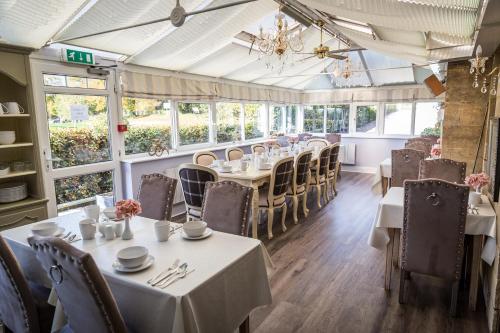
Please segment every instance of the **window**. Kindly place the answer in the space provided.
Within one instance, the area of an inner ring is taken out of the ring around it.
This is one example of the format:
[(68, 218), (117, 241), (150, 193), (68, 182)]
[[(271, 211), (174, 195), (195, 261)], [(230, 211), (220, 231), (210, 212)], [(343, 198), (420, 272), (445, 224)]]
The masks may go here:
[(103, 162), (111, 160), (111, 147), (110, 142), (107, 97), (103, 96), (56, 94), (46, 94), (45, 99), (47, 115), (49, 138), (54, 169)]
[(201, 103), (178, 103), (178, 123), (179, 141), (180, 145), (185, 145), (205, 143), (209, 143), (209, 128), (210, 120), (209, 112), (210, 108), (209, 104)]
[(355, 116), (356, 124), (356, 132), (365, 133), (376, 133), (377, 131), (376, 125), (377, 111), (377, 107), (374, 105), (360, 105), (356, 107), (356, 112)]
[(292, 133), (290, 134), (296, 133), (297, 129), (297, 117), (298, 109), (297, 105), (288, 105), (285, 107), (286, 121), (286, 133)]
[(217, 103), (216, 106), (217, 139), (217, 143), (221, 143), (237, 141), (241, 141), (241, 125), (240, 121), (241, 113), (241, 103)]
[(245, 139), (247, 140), (256, 138), (260, 138), (264, 136), (265, 128), (265, 120), (266, 114), (265, 105), (261, 104), (244, 104), (244, 112), (245, 134)]
[(122, 97), (123, 118), (128, 124), (128, 131), (124, 133), (125, 145), (125, 155), (149, 152), (148, 151), (154, 139), (158, 139), (171, 148), (171, 108), (169, 100)]
[(422, 102), (420, 103), (416, 103), (415, 124), (414, 135), (428, 135), (441, 136), (441, 123), (440, 102)]
[(320, 133), (324, 133), (324, 105), (313, 105), (311, 106), (304, 106), (304, 132)]
[(274, 133), (278, 133), (283, 132), (283, 108), (280, 106), (271, 106), (270, 109), (271, 116), (270, 127), (270, 131)]
[(89, 78), (85, 77), (73, 76), (62, 75), (50, 74), (43, 74), (44, 85), (49, 86), (61, 87), (78, 88), (105, 90), (106, 88), (106, 79)]
[(412, 119), (412, 111), (413, 103), (386, 103), (384, 113), (384, 134), (391, 135), (411, 135)]
[(350, 105), (348, 104), (346, 105), (327, 105), (326, 108), (327, 115), (326, 132), (329, 133), (349, 133), (349, 119)]

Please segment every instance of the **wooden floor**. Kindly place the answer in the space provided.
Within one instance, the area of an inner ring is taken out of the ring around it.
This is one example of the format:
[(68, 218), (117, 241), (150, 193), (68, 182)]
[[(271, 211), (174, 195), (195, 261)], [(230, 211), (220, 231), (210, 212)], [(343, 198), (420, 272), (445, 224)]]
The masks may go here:
[[(274, 240), (262, 238), (277, 268), (270, 278), (274, 304), (254, 310), (251, 316), (251, 331), (260, 333), (301, 332), (488, 332), (482, 297), (478, 302), (478, 310), (472, 313), (467, 310), (467, 295), (465, 290), (460, 291), (458, 318), (450, 318), (448, 314), (450, 295), (449, 286), (436, 279), (413, 275), (407, 290), (408, 302), (403, 306), (398, 303), (399, 270), (393, 274), (391, 292), (384, 291), (384, 253), (369, 246), (367, 240), (380, 197), (373, 194), (370, 189), (372, 175), (345, 172), (338, 184), (339, 194), (335, 199), (320, 210), (315, 207), (313, 197), (309, 198), (310, 215), (294, 226), (290, 213), (287, 219), (288, 232), (282, 234), (279, 224), (280, 214), (275, 214)], [(260, 229), (259, 234), (264, 235), (265, 231)]]

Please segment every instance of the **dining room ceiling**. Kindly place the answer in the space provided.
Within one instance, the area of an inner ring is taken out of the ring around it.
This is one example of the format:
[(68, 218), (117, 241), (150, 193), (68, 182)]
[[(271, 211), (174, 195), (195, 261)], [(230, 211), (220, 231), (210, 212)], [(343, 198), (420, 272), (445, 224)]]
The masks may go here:
[[(140, 1), (122, 0), (52, 0), (41, 2), (37, 0), (9, 0), (0, 2), (0, 42), (39, 49), (54, 41), (70, 39), (67, 44), (121, 54), (123, 62), (127, 63), (260, 84), (299, 89), (324, 89), (353, 86), (374, 86), (418, 83), (431, 72), (427, 65), (431, 63), (470, 57), (473, 51), (475, 38), (487, 0), (299, 0), (279, 0), (290, 9), (287, 13), (300, 13), (298, 20), (308, 20), (309, 26), (303, 26), (304, 52), (309, 52), (321, 42), (318, 26), (309, 24), (317, 19), (325, 20), (328, 33), (325, 44), (332, 50), (352, 47), (359, 51), (349, 52), (354, 71), (351, 79), (346, 80), (332, 74), (338, 62), (332, 58), (320, 59), (314, 57), (304, 60), (304, 55), (292, 55), (284, 68), (269, 69), (254, 47), (250, 50), (250, 43), (241, 38), (241, 33), (257, 34), (259, 24), (270, 29), (279, 4), (271, 0), (262, 0), (187, 17), (183, 26), (177, 28), (167, 21), (85, 38), (73, 38), (83, 35), (168, 17), (177, 0), (144, 0)], [(180, 2), (187, 11), (199, 10), (231, 3), (236, 0), (186, 0)], [(341, 40), (347, 40), (350, 46), (340, 42), (331, 35), (336, 33)]]

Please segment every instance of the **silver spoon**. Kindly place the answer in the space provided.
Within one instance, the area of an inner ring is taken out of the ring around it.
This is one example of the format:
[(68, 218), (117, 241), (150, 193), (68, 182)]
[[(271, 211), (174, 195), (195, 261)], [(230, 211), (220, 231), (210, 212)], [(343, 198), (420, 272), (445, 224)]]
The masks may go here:
[(149, 284), (151, 284), (160, 278), (161, 276), (170, 271), (176, 270), (178, 268), (180, 261), (180, 259), (176, 259), (172, 265), (168, 268), (146, 282)]
[(163, 289), (177, 281), (184, 278), (189, 274), (195, 271), (195, 269), (193, 269), (189, 271), (188, 272), (187, 269), (178, 275), (176, 277), (165, 284), (164, 284), (160, 287)]
[(187, 263), (183, 263), (183, 264), (179, 266), (176, 270), (165, 278), (152, 286), (157, 286), (161, 288), (172, 279), (188, 270), (187, 269), (188, 266)]

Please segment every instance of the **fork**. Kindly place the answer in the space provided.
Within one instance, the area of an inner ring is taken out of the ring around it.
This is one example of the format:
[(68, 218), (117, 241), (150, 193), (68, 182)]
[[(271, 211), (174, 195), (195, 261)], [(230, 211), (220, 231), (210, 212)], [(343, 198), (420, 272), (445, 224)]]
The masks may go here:
[(162, 280), (163, 278), (160, 279), (161, 276), (171, 271), (175, 270), (179, 267), (180, 259), (177, 258), (171, 266), (165, 270), (159, 273), (159, 274), (152, 278), (147, 281), (148, 284), (153, 284), (157, 282), (159, 281), (157, 280)]
[(187, 270), (188, 264), (186, 263), (181, 264), (176, 270), (169, 274), (164, 278), (154, 284), (151, 285), (159, 287), (161, 288), (172, 279), (181, 274), (185, 273)]
[(160, 286), (158, 286), (162, 289), (163, 289), (177, 281), (184, 278), (188, 275), (195, 271), (195, 269), (193, 269), (189, 271), (185, 270), (180, 274), (179, 274), (173, 279), (172, 279), (165, 284), (163, 284)]

